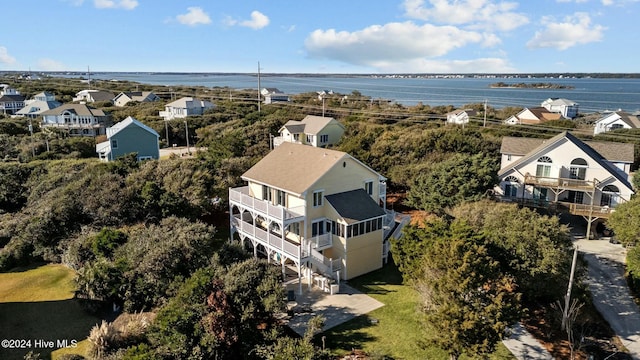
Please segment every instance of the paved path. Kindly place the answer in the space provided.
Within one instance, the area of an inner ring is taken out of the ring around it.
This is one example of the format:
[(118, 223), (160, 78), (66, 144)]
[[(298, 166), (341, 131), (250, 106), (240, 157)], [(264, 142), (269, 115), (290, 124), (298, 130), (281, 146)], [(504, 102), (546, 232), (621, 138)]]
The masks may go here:
[(611, 244), (606, 240), (587, 240), (583, 238), (574, 242), (579, 248), (588, 263), (588, 277), (587, 282), (591, 291), (594, 304), (597, 309), (608, 322), (613, 330), (634, 359), (640, 360), (640, 310), (633, 300), (624, 277), (624, 265), (626, 257), (626, 250), (620, 245)]
[(303, 295), (296, 295), (296, 301), (298, 305), (308, 303), (312, 313), (303, 313), (294, 315), (289, 321), (288, 326), (300, 335), (303, 335), (307, 327), (307, 323), (312, 316), (317, 315), (322, 315), (325, 319), (324, 331), (383, 306), (384, 304), (361, 292), (341, 282), (340, 287), (340, 293), (332, 295), (321, 291), (315, 287), (309, 291), (305, 285)]
[(535, 338), (519, 323), (510, 328), (512, 335), (507, 339), (503, 340), (503, 343), (512, 354), (519, 360), (553, 360), (553, 357), (536, 338)]

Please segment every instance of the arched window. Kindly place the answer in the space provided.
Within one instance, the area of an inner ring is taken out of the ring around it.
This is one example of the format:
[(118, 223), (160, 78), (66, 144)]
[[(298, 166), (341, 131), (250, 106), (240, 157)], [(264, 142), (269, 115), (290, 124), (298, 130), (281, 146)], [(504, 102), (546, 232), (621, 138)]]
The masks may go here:
[(570, 174), (570, 178), (573, 179), (585, 180), (586, 178), (586, 171), (588, 167), (588, 165), (587, 161), (581, 158), (577, 158), (571, 161), (571, 165), (569, 170)]
[(536, 176), (539, 177), (550, 177), (551, 175), (551, 167), (552, 159), (547, 156), (543, 156), (538, 159), (538, 162), (536, 170)]
[(504, 196), (510, 198), (512, 198), (517, 197), (518, 189), (518, 185), (519, 181), (517, 177), (513, 176), (507, 176), (504, 180), (505, 184), (504, 185)]
[(600, 205), (603, 206), (615, 207), (619, 202), (619, 190), (617, 186), (613, 185), (606, 185), (602, 190)]

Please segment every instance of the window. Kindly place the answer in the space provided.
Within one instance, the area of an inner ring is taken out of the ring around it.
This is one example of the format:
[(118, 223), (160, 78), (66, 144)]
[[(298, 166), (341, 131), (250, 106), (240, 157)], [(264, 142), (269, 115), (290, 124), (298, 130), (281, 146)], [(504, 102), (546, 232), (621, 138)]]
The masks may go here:
[(537, 200), (548, 200), (548, 190), (549, 189), (545, 188), (534, 187), (533, 196), (534, 199)]
[(536, 176), (539, 177), (550, 177), (551, 173), (551, 167), (552, 159), (547, 156), (543, 156), (538, 159), (538, 162), (536, 170)]
[(511, 161), (512, 159), (512, 155), (511, 154), (507, 154), (507, 161)]
[(296, 133), (294, 134), (293, 135), (293, 140), (295, 141), (299, 141), (300, 135), (301, 134)]
[(299, 236), (300, 234), (300, 223), (291, 223), (289, 226), (289, 232)]
[(365, 181), (364, 188), (368, 195), (372, 196), (373, 194), (373, 181), (369, 180), (370, 181)]
[(569, 171), (571, 180), (572, 179), (574, 179), (585, 180), (586, 176), (586, 170), (588, 166), (588, 164), (584, 159), (580, 158), (577, 158), (571, 161), (571, 165)]
[(323, 191), (321, 190), (319, 191), (315, 191), (313, 194), (313, 205), (314, 207), (318, 207), (323, 205)]
[(277, 190), (276, 193), (276, 201), (277, 205), (280, 205), (286, 207), (286, 200), (287, 196), (286, 192), (285, 192), (281, 190)]
[(320, 135), (320, 143), (327, 143), (329, 139), (329, 135), (327, 134), (323, 135)]
[(111, 148), (113, 149), (117, 149), (118, 147), (118, 143), (117, 139), (112, 139), (111, 142)]
[(313, 143), (314, 137), (314, 136), (309, 134), (307, 135), (306, 136), (306, 142), (309, 143)]
[(262, 185), (262, 199), (264, 200), (271, 201), (272, 199), (272, 195), (271, 188), (265, 185)]
[(517, 195), (517, 185), (512, 184), (510, 183), (506, 183), (505, 186), (504, 196), (507, 197), (516, 197)]
[(324, 219), (322, 220), (318, 220), (313, 222), (312, 225), (312, 237), (313, 237), (325, 234), (326, 232), (325, 224), (325, 220)]
[(600, 205), (603, 206), (615, 207), (619, 201), (619, 190), (617, 186), (611, 185), (606, 185), (602, 191)]

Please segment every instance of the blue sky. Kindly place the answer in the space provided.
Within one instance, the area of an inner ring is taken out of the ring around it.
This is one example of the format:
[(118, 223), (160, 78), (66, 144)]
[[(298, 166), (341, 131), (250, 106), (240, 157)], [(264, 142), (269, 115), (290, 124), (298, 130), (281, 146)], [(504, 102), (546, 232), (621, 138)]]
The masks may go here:
[(0, 70), (84, 71), (89, 65), (92, 71), (195, 72), (255, 72), (259, 61), (264, 73), (420, 73), (591, 72), (639, 72), (640, 45), (637, 22), (640, 17), (640, 0), (531, 0), (509, 1), (487, 0), (317, 0), (242, 0), (238, 1), (170, 0), (24, 0), (2, 2), (4, 36), (0, 37)]

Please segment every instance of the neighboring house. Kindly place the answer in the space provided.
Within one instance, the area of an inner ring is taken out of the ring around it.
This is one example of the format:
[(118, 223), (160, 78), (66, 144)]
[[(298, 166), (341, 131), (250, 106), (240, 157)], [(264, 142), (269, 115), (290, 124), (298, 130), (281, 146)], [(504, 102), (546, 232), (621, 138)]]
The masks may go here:
[(84, 104), (65, 104), (53, 109), (42, 112), (42, 120), (41, 127), (46, 128), (55, 128), (67, 130), (71, 136), (91, 136), (104, 135), (106, 129), (111, 123), (110, 117), (101, 110), (92, 108)]
[(165, 111), (160, 111), (159, 116), (164, 118), (165, 121), (177, 118), (185, 118), (189, 116), (202, 115), (206, 110), (216, 107), (213, 103), (205, 100), (201, 100), (193, 97), (184, 97), (165, 105)]
[(264, 101), (265, 104), (270, 104), (276, 102), (288, 102), (290, 97), (278, 89), (276, 88), (263, 88), (261, 91), (261, 95), (265, 98)]
[(578, 116), (578, 112), (579, 104), (573, 101), (561, 98), (549, 98), (541, 103), (541, 107), (543, 107), (549, 111), (552, 112), (561, 114), (563, 118), (568, 119), (572, 119)]
[(0, 96), (7, 95), (20, 95), (20, 92), (18, 91), (14, 88), (7, 84), (0, 84)]
[(532, 108), (526, 108), (521, 111), (517, 114), (508, 118), (503, 123), (512, 125), (519, 124), (539, 124), (548, 121), (553, 120), (557, 120), (561, 119), (562, 115), (558, 113), (551, 112), (546, 109), (542, 107), (536, 107)]
[(155, 159), (159, 159), (159, 134), (154, 130), (134, 118), (129, 116), (124, 120), (106, 129), (107, 141), (96, 144), (96, 151), (101, 161), (111, 161), (128, 154), (136, 152), (138, 160)]
[(308, 115), (301, 121), (290, 120), (279, 130), (280, 136), (274, 138), (274, 148), (285, 142), (290, 142), (309, 145), (317, 147), (324, 147), (334, 145), (340, 140), (344, 133), (345, 129), (343, 125), (333, 118)]
[(618, 204), (628, 201), (634, 192), (629, 181), (630, 168), (634, 161), (634, 144), (622, 143), (587, 141), (583, 142), (567, 131), (550, 139), (541, 139), (510, 137), (503, 138), (501, 149), (501, 169), (498, 173), (500, 183), (495, 192), (502, 200), (518, 202), (529, 206), (549, 208), (585, 217), (589, 224), (598, 219), (606, 219)]
[(25, 101), (25, 104), (23, 108), (16, 112), (16, 115), (22, 117), (35, 118), (39, 116), (44, 112), (48, 110), (56, 108), (63, 104), (55, 100), (55, 95), (51, 93), (47, 92), (42, 92), (35, 95), (33, 99)]
[(231, 239), (236, 234), (244, 245), (252, 249), (255, 256), (259, 252), (285, 267), (296, 270), (301, 289), (301, 278), (316, 279), (324, 283), (344, 279), (350, 279), (382, 267), (385, 235), (392, 219), (386, 214), (386, 179), (358, 160), (344, 152), (291, 143), (283, 143), (241, 176), (248, 186), (229, 189)]
[(640, 121), (636, 115), (632, 115), (626, 112), (622, 111), (617, 111), (615, 112), (607, 113), (603, 115), (600, 119), (595, 122), (594, 135), (613, 130), (620, 129), (633, 129), (640, 128)]
[(146, 91), (145, 92), (139, 91), (133, 92), (122, 92), (113, 98), (113, 102), (115, 106), (122, 107), (128, 103), (132, 101), (141, 102), (152, 102), (160, 100), (158, 96), (152, 92)]
[(473, 116), (477, 116), (477, 111), (470, 109), (459, 109), (451, 112), (447, 113), (447, 122), (455, 124), (465, 124), (469, 123), (469, 119)]
[(90, 90), (83, 90), (77, 93), (73, 99), (73, 102), (89, 103), (96, 102), (112, 102), (115, 96), (113, 93), (106, 91), (88, 89)]
[(12, 94), (14, 95), (0, 95), (0, 113), (7, 115), (13, 115), (17, 113), (21, 109), (25, 106), (25, 97), (22, 95), (18, 95)]
[(322, 90), (316, 92), (318, 96), (318, 100), (323, 100), (325, 97), (330, 96), (334, 94), (333, 90)]

